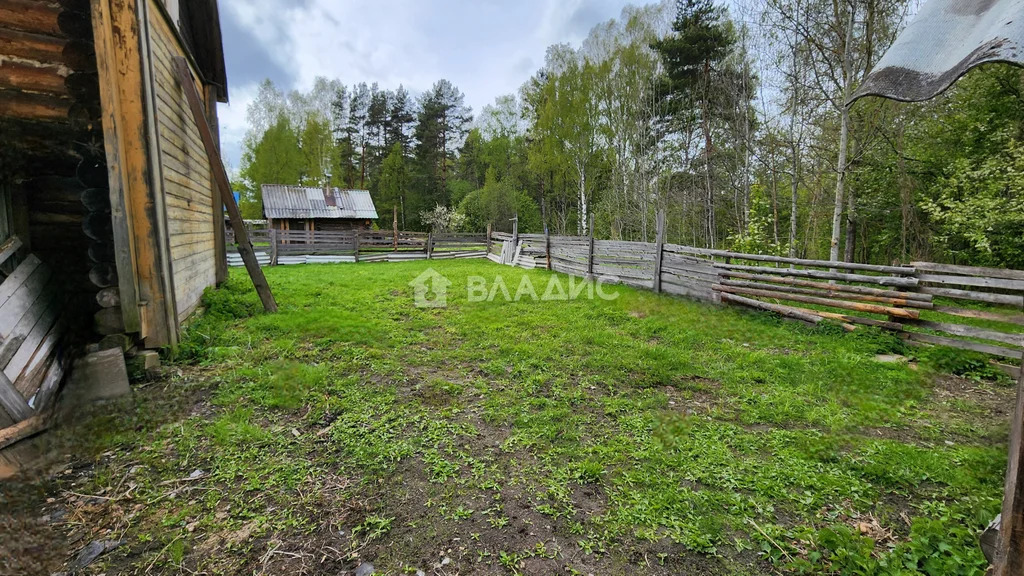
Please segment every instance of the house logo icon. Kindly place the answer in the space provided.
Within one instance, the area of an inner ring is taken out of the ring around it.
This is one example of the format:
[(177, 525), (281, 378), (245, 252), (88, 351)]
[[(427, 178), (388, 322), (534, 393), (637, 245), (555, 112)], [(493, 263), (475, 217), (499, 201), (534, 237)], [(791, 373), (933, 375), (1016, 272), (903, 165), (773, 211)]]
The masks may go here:
[(447, 306), (447, 288), (453, 284), (446, 277), (430, 267), (408, 284), (414, 288), (414, 300), (416, 308), (443, 308)]

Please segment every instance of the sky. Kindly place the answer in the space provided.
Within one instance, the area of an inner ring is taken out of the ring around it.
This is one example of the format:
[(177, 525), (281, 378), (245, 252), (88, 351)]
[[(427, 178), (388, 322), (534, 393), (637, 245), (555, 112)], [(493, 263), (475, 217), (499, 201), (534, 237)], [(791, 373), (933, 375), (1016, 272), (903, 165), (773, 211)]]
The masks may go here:
[(580, 44), (594, 25), (618, 17), (629, 0), (222, 0), (219, 4), (231, 103), (218, 107), (224, 160), (235, 170), (239, 167), (247, 107), (262, 79), (269, 78), (282, 90), (308, 90), (317, 76), (339, 79), (347, 85), (378, 82), (383, 89), (392, 89), (401, 84), (414, 93), (426, 92), (436, 80), (446, 77), (462, 90), (475, 114), (500, 95), (515, 92), (543, 63), (547, 46), (558, 43)]

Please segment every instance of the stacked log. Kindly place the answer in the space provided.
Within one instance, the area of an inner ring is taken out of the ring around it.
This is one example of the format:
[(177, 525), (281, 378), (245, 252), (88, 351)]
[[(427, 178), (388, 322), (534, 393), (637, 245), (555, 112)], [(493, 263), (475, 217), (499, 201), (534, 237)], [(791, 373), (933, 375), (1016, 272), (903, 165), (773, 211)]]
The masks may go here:
[(55, 173), (68, 174), (82, 157), (80, 147), (102, 143), (96, 64), (88, 2), (77, 1), (45, 2), (37, 0), (0, 0), (0, 131), (5, 135), (5, 144), (0, 154), (1, 177), (16, 178)]
[(100, 96), (89, 0), (0, 0), (0, 128), (6, 139), (0, 154), (1, 178), (9, 181), (24, 198), (28, 211), (28, 247), (58, 274), (69, 298), (70, 326), (85, 326), (79, 338), (93, 341), (118, 327), (109, 320), (120, 315), (120, 301), (109, 294), (118, 284), (114, 255), (108, 173), (103, 148)]

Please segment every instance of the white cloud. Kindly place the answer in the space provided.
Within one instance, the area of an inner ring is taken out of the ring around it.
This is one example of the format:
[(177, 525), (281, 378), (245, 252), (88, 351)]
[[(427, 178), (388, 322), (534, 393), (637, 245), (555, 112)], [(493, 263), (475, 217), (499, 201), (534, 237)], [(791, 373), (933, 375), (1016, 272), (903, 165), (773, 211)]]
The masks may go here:
[[(220, 108), (225, 157), (237, 167), (245, 121), (245, 110), (263, 73), (288, 89), (308, 89), (316, 76), (336, 77), (346, 84), (378, 82), (383, 88), (394, 88), (401, 84), (414, 93), (425, 91), (439, 78), (448, 78), (464, 92), (475, 113), (499, 95), (515, 92), (543, 62), (548, 45), (564, 42), (579, 44), (591, 26), (619, 15), (627, 0), (526, 0), (519, 2), (496, 0), (392, 0), (339, 2), (335, 0), (226, 0), (221, 3), (222, 19), (233, 19), (229, 24), (240, 33), (225, 37), (232, 106)], [(233, 76), (238, 69), (242, 77)]]

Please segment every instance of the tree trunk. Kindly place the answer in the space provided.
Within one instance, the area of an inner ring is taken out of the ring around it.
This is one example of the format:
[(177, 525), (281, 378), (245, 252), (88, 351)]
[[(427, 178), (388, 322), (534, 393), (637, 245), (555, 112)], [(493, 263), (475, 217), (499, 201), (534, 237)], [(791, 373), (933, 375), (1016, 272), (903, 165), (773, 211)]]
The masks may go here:
[(581, 166), (578, 167), (579, 177), (579, 200), (580, 210), (578, 230), (580, 236), (585, 236), (588, 232), (588, 227), (587, 220), (588, 210), (586, 194), (586, 170)]
[(710, 73), (710, 60), (705, 60), (704, 74), (705, 78), (702, 102), (702, 122), (705, 141), (705, 176), (706, 198), (706, 209), (707, 245), (713, 250), (716, 246), (715, 235), (716, 231), (715, 206), (711, 175), (712, 137), (710, 126), (709, 109)]
[(850, 121), (849, 109), (846, 104), (850, 96), (853, 82), (852, 63), (853, 28), (855, 23), (856, 3), (850, 6), (850, 13), (847, 26), (843, 62), (843, 99), (840, 104), (841, 112), (841, 126), (839, 146), (839, 154), (837, 166), (837, 175), (830, 250), (830, 260), (839, 261), (840, 240), (845, 191), (845, 182), (848, 170), (849, 125)]
[(799, 147), (794, 138), (792, 145), (792, 164), (791, 203), (790, 230), (789, 239), (789, 257), (796, 257), (797, 247), (798, 215), (799, 190), (800, 162)]
[(856, 210), (855, 196), (853, 190), (846, 190), (847, 201), (846, 226), (846, 237), (845, 244), (844, 261), (849, 262), (854, 262), (856, 235), (856, 217), (855, 208)]

